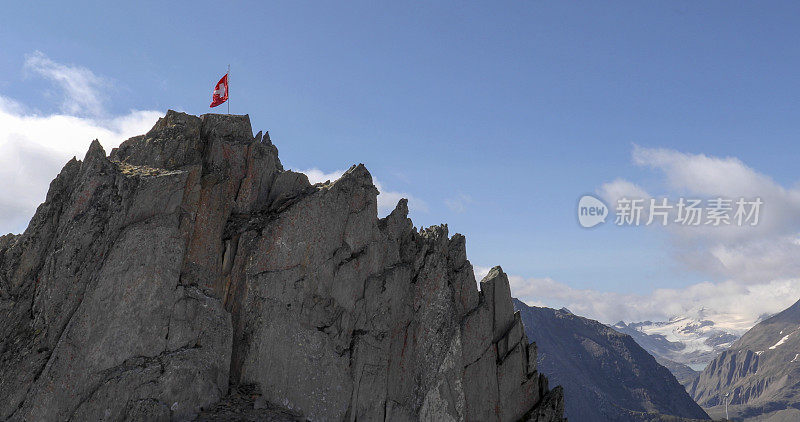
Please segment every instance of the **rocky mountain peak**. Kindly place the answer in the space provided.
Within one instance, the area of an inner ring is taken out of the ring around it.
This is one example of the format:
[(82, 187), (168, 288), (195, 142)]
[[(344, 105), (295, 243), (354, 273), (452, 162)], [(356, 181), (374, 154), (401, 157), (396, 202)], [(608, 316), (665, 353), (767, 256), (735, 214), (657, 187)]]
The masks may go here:
[[(310, 420), (562, 420), (563, 392), (549, 389), (547, 378), (536, 370), (536, 345), (529, 345), (518, 313), (514, 314), (507, 277), (498, 266), (477, 286), (463, 235), (450, 236), (446, 225), (416, 230), (408, 216), (407, 202), (402, 199), (388, 217), (377, 219), (377, 190), (364, 164), (352, 166), (339, 180), (312, 186), (305, 175), (284, 169), (269, 135), (253, 135), (248, 117), (210, 114), (198, 117), (170, 110), (147, 134), (128, 139), (107, 156), (98, 142), (93, 142), (83, 161), (73, 159), (64, 166), (24, 234), (0, 237), (0, 397), (0, 420), (172, 420), (213, 419), (219, 409), (266, 419), (269, 408)], [(234, 408), (243, 390), (251, 399), (246, 410)]]

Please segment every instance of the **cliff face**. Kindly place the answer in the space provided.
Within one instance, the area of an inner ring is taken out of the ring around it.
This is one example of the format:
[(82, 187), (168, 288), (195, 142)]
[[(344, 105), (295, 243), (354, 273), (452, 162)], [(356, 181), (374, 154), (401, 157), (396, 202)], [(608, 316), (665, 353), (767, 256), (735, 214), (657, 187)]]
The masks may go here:
[(709, 420), (708, 416), (692, 399), (667, 368), (662, 366), (630, 337), (596, 321), (574, 315), (568, 311), (529, 306), (515, 299), (514, 304), (519, 311), (530, 338), (537, 343), (539, 366), (555, 383), (563, 386), (566, 403), (565, 415), (571, 420), (584, 422), (633, 421), (644, 422), (668, 420)]
[(252, 134), (248, 116), (206, 115), (199, 117), (169, 111), (148, 134), (128, 140), (107, 157), (99, 143), (93, 142), (83, 161), (71, 160), (56, 178), (25, 233), (0, 237), (0, 398), (0, 420), (189, 420), (227, 396), (230, 386), (253, 386), (265, 401), (312, 420), (562, 420), (563, 401), (560, 389), (548, 390), (547, 379), (536, 371), (534, 346), (529, 346), (519, 317), (514, 314), (507, 277), (496, 267), (477, 290), (472, 267), (466, 258), (464, 236), (448, 236), (446, 225), (415, 231), (403, 200), (385, 219), (377, 219), (377, 190), (363, 165), (354, 166), (337, 181), (312, 186), (303, 174), (283, 170), (270, 138)]

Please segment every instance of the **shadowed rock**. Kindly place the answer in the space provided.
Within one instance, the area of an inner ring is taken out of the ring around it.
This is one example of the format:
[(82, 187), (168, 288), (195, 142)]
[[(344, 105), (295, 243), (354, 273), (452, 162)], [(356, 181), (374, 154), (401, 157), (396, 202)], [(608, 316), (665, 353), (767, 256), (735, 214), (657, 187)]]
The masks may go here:
[(565, 413), (569, 419), (584, 422), (624, 421), (629, 422), (679, 421), (692, 421), (709, 420), (708, 416), (692, 399), (667, 368), (662, 366), (630, 337), (596, 321), (578, 316), (564, 309), (558, 310), (548, 308), (529, 306), (515, 298), (514, 303), (530, 337), (538, 345), (538, 362), (541, 370), (548, 374), (552, 382), (560, 384), (563, 389), (566, 402)]

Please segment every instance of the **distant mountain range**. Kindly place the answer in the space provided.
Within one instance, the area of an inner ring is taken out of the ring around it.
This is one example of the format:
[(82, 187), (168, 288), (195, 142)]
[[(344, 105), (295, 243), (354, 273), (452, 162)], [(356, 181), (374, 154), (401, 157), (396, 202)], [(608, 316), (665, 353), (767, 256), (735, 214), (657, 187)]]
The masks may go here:
[(729, 403), (729, 412), (732, 419), (775, 422), (800, 421), (800, 301), (776, 315), (761, 322), (748, 331), (727, 350), (723, 352), (710, 363), (688, 389), (694, 399), (714, 416), (724, 416), (725, 401)]
[(721, 352), (727, 349), (750, 327), (746, 324), (720, 322), (728, 319), (721, 315), (713, 313), (701, 308), (693, 313), (686, 315), (674, 317), (667, 321), (656, 322), (648, 321), (631, 323), (627, 324), (621, 321), (611, 326), (616, 330), (632, 336), (641, 346), (660, 359), (670, 361), (687, 366), (696, 371), (700, 371)]
[(659, 363), (669, 369), (680, 383), (688, 388), (708, 363), (730, 347), (749, 327), (748, 323), (721, 313), (717, 313), (705, 308), (700, 308), (693, 312), (671, 318), (667, 321), (650, 321), (627, 323), (621, 321), (611, 326), (615, 330), (631, 336), (638, 344), (655, 357)]
[(515, 298), (514, 305), (519, 312), (529, 339), (536, 342), (538, 350), (538, 366), (542, 372), (547, 373), (552, 385), (560, 385), (564, 388), (565, 402), (565, 415), (570, 421), (589, 422), (624, 421), (664, 421), (707, 420), (708, 416), (692, 399), (668, 369), (661, 365), (632, 338), (596, 321), (574, 315), (566, 309), (559, 310), (529, 306)]

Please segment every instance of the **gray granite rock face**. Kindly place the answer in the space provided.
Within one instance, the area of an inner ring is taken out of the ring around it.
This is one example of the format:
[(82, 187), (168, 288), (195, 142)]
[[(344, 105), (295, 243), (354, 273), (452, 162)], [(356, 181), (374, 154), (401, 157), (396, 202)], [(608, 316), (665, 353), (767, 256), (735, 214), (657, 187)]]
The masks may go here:
[(446, 225), (415, 230), (404, 199), (388, 217), (377, 219), (377, 191), (364, 165), (354, 166), (335, 182), (311, 185), (305, 175), (284, 170), (268, 136), (252, 135), (248, 116), (205, 115), (197, 117), (170, 111), (147, 134), (129, 139), (108, 156), (95, 141), (83, 161), (70, 160), (56, 179), (24, 234), (0, 236), (0, 398), (0, 420), (171, 420), (214, 419), (214, 409), (224, 409), (228, 418), (232, 407), (216, 403), (251, 402), (228, 398), (229, 385), (256, 389), (259, 397), (247, 414), (277, 407), (309, 420), (562, 421), (563, 397), (560, 389), (548, 390), (546, 378), (536, 370), (535, 346), (528, 344), (519, 316), (514, 313), (507, 277), (498, 266), (477, 287), (462, 235), (449, 236)]

